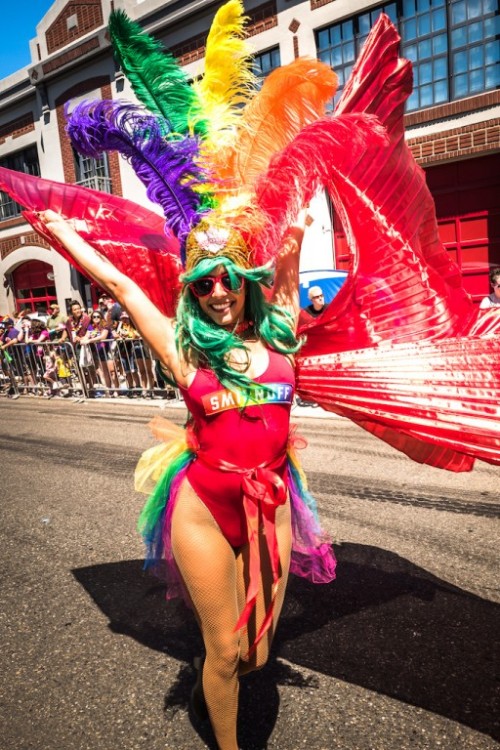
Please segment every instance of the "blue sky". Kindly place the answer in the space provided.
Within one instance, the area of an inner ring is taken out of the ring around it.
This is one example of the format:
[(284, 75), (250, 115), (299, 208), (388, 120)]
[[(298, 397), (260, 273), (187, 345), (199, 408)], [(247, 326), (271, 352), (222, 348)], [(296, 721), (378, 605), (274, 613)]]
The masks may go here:
[(29, 40), (36, 36), (36, 26), (53, 4), (55, 0), (3, 0), (0, 23), (0, 80), (30, 63)]

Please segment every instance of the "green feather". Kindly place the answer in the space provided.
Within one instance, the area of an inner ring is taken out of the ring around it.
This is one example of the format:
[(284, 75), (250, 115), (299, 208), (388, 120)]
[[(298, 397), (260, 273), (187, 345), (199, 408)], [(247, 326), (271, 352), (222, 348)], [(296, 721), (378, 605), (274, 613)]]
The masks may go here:
[(173, 56), (164, 49), (162, 44), (144, 31), (140, 25), (130, 20), (122, 10), (111, 12), (108, 26), (110, 38), (116, 58), (131, 84), (133, 91), (144, 106), (153, 114), (162, 116), (170, 122), (174, 133), (185, 135), (191, 132), (191, 122), (195, 123), (192, 129), (198, 134), (203, 135), (206, 128), (204, 120), (199, 118), (199, 105), (197, 96), (189, 83), (186, 75)]

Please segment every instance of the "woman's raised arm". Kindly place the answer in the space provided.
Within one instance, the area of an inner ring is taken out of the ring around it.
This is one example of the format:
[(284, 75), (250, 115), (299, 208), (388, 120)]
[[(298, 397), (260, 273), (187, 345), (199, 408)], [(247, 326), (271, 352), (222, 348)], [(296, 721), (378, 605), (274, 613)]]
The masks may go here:
[(49, 230), (59, 241), (74, 259), (96, 282), (107, 290), (127, 311), (133, 319), (141, 335), (158, 358), (173, 374), (177, 381), (183, 386), (183, 376), (175, 343), (173, 321), (160, 312), (138, 285), (121, 272), (79, 236), (70, 223), (54, 211), (48, 210), (39, 214), (40, 218)]
[(299, 215), (296, 222), (289, 229), (277, 257), (274, 283), (271, 298), (271, 302), (286, 310), (293, 318), (295, 331), (297, 326), (300, 309), (299, 300), (299, 267), (300, 251), (304, 232), (304, 228), (308, 210), (304, 209)]

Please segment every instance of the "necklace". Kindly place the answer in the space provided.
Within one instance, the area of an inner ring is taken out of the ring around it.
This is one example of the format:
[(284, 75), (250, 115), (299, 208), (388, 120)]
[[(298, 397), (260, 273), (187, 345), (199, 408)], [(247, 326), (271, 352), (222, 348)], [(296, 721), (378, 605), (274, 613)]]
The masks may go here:
[(236, 335), (242, 337), (248, 332), (253, 332), (253, 328), (254, 324), (253, 321), (242, 321), (235, 326), (231, 331)]

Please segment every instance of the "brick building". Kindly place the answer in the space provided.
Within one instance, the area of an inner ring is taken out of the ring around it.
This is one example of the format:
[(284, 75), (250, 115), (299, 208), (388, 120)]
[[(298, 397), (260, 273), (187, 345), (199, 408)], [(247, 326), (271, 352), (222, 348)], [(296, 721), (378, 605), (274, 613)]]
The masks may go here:
[[(402, 38), (402, 54), (414, 62), (415, 88), (406, 113), (407, 140), (418, 162), (424, 167), (435, 199), (442, 240), (463, 271), (466, 285), (477, 301), (488, 292), (487, 268), (500, 264), (500, 36), (499, 0), (397, 0), (383, 3), (358, 0), (245, 0), (251, 41), (263, 74), (299, 55), (313, 55), (332, 64), (343, 86), (369, 29), (382, 9), (394, 20)], [(121, 71), (116, 68), (106, 36), (106, 20), (112, 7), (120, 7), (168, 46), (193, 77), (201, 71), (207, 30), (221, 0), (56, 0), (36, 28), (36, 36), (30, 43), (32, 64), (0, 81), (0, 165), (57, 180), (73, 182), (125, 196), (147, 205), (146, 193), (128, 165), (114, 153), (97, 160), (75, 155), (64, 131), (64, 104), (87, 98), (134, 98)], [(0, 314), (27, 305), (40, 310), (56, 297), (61, 305), (77, 295), (88, 305), (95, 300), (95, 290), (26, 224), (17, 205), (0, 192), (0, 282)], [(321, 246), (333, 266), (342, 268), (345, 263), (341, 228), (334, 216), (332, 233), (330, 218), (320, 202), (311, 247)]]

